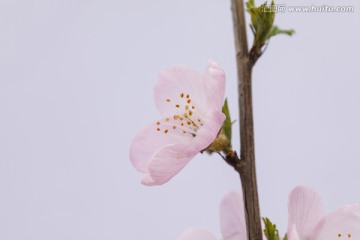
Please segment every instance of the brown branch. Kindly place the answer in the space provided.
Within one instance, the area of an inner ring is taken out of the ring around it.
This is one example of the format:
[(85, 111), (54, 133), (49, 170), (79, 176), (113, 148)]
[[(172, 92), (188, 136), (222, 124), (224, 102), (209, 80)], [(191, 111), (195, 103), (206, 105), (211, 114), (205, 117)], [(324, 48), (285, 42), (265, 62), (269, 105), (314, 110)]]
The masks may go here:
[(246, 32), (245, 13), (243, 0), (232, 0), (232, 9), (234, 28), (237, 65), (238, 80), (239, 108), (241, 150), (240, 159), (234, 166), (235, 170), (239, 173), (242, 184), (247, 230), (248, 240), (262, 240), (261, 222), (258, 195), (256, 176), (254, 138), (252, 101), (252, 82), (251, 78), (252, 74), (252, 69), (257, 59), (255, 54), (249, 55), (247, 41)]

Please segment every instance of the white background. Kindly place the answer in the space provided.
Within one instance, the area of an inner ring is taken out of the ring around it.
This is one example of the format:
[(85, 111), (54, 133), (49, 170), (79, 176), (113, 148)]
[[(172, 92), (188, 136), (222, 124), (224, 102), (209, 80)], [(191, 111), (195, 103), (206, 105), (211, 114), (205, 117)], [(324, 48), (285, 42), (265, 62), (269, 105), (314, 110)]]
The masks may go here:
[[(210, 0), (191, 1), (147, 0), (132, 1), (114, 0), (40, 0), (36, 1), (0, 0), (0, 240), (96, 240), (173, 240), (185, 229), (192, 226), (206, 227), (220, 238), (218, 206), (222, 196), (230, 190), (239, 187), (238, 175), (217, 156), (198, 155), (187, 167), (170, 182), (160, 187), (145, 187), (140, 184), (141, 175), (131, 165), (128, 157), (131, 140), (138, 130), (160, 116), (153, 103), (152, 92), (159, 70), (174, 64), (185, 64), (204, 72), (208, 58), (216, 61), (226, 70), (228, 96), (233, 117), (238, 120), (235, 57), (230, 1)], [(287, 195), (292, 188), (299, 184), (312, 185), (323, 197), (328, 212), (344, 204), (360, 202), (360, 146), (360, 68), (359, 64), (360, 48), (360, 1), (287, 1), (287, 5), (355, 5), (355, 13), (279, 13), (275, 22), (281, 27), (296, 29), (294, 37), (280, 36), (272, 39), (266, 52), (256, 65), (254, 72), (254, 108), (258, 181), (262, 215), (271, 218), (284, 234), (287, 227)], [(236, 125), (233, 142), (238, 149), (239, 142)], [(249, 30), (248, 37), (253, 39)]]

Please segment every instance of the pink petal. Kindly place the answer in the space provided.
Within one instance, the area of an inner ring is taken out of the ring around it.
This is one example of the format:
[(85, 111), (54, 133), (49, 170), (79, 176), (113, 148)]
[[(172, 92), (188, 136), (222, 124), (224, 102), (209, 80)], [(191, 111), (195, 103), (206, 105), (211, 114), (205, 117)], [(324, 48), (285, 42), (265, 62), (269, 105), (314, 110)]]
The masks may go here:
[(216, 239), (210, 232), (203, 228), (191, 228), (193, 229), (189, 229), (182, 233), (177, 239), (178, 240), (216, 240)]
[(243, 199), (242, 192), (241, 190), (233, 190), (224, 197), (220, 205), (220, 221), (221, 229), (224, 240), (247, 240), (246, 227)]
[[(348, 205), (334, 211), (321, 219), (314, 230), (312, 236), (311, 234), (311, 239), (321, 240), (338, 239), (338, 234), (342, 235), (342, 239), (353, 239), (355, 240), (360, 239), (360, 215), (357, 209), (357, 205)], [(347, 237), (347, 234), (351, 234), (350, 238)]]
[[(174, 66), (160, 72), (156, 85), (154, 89), (154, 98), (156, 106), (160, 113), (163, 117), (167, 117), (179, 114), (179, 110), (184, 108), (187, 103), (188, 98), (185, 97), (189, 94), (189, 98), (192, 100), (191, 104), (196, 103), (196, 110), (204, 109), (206, 106), (206, 102), (205, 89), (203, 83), (203, 74), (197, 71), (187, 67), (183, 66)], [(177, 104), (180, 107), (176, 107)]]
[(142, 183), (149, 186), (156, 185), (160, 185), (167, 182), (173, 177), (181, 170), (185, 167), (185, 166), (198, 152), (194, 147), (190, 145), (177, 144), (173, 144), (164, 147), (155, 153), (151, 160), (148, 164), (148, 175), (142, 179)]
[(292, 227), (295, 226), (300, 239), (308, 239), (309, 235), (310, 235), (312, 230), (317, 223), (324, 214), (323, 206), (322, 201), (319, 195), (312, 188), (304, 186), (299, 186), (294, 188), (289, 195), (288, 206), (289, 215), (288, 224), (288, 232), (293, 231)]
[(212, 61), (208, 61), (208, 65), (204, 80), (208, 109), (211, 110), (221, 111), (224, 102), (225, 84), (225, 74), (223, 70), (217, 63)]
[(221, 111), (212, 111), (207, 114), (207, 115), (204, 122), (204, 125), (198, 130), (197, 135), (194, 139), (193, 143), (192, 143), (195, 148), (196, 148), (198, 152), (205, 149), (206, 148), (213, 143), (217, 136), (226, 117), (225, 116)]
[[(165, 134), (164, 131), (165, 130), (162, 125), (158, 126), (156, 121), (155, 123), (150, 124), (141, 130), (135, 137), (131, 145), (130, 150), (130, 158), (131, 162), (135, 168), (139, 171), (146, 173), (147, 171), (147, 164), (151, 159), (155, 152), (167, 145), (177, 143), (185, 143), (190, 141), (189, 138), (178, 136), (171, 134), (171, 127), (169, 134)], [(157, 128), (161, 128), (161, 131), (157, 131)], [(165, 120), (161, 120), (158, 122), (165, 122)]]
[(288, 228), (291, 230), (288, 230), (288, 240), (300, 240), (300, 238), (296, 230), (296, 226), (294, 225)]

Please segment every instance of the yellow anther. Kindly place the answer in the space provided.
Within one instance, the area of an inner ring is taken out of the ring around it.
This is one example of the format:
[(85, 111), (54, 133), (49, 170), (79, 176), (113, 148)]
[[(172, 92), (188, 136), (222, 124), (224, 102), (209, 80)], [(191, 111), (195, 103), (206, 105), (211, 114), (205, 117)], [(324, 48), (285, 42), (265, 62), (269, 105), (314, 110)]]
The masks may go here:
[(166, 99), (166, 102), (170, 102), (171, 100), (170, 99)]
[(189, 121), (186, 123), (189, 125), (192, 123)]
[(189, 115), (192, 116), (193, 113), (190, 109), (189, 111)]
[(191, 100), (190, 98), (189, 100), (188, 98), (187, 103), (190, 104)]
[(168, 131), (167, 129), (165, 130), (164, 131), (165, 134), (169, 132)]
[(176, 129), (176, 126), (173, 126), (173, 129)]
[(182, 99), (184, 97), (184, 93), (181, 93), (180, 96)]
[(348, 232), (347, 237), (350, 238), (351, 236), (350, 232), (349, 234)]
[(341, 237), (341, 234), (339, 232), (338, 237)]

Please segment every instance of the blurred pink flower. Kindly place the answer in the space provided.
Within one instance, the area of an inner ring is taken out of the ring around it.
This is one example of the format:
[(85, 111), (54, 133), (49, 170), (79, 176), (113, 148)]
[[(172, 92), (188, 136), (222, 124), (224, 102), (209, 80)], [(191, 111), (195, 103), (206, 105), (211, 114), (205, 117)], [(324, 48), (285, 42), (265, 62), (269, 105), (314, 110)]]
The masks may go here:
[[(244, 209), (242, 193), (241, 189), (237, 190), (234, 190), (227, 194), (222, 200), (220, 206), (220, 223), (223, 240), (247, 240)], [(179, 236), (177, 240), (217, 240), (210, 232), (203, 228), (192, 228), (185, 231)]]
[(318, 193), (313, 190), (312, 188), (304, 186), (297, 186), (289, 195), (288, 208), (289, 212), (288, 227), (288, 240), (313, 240), (352, 239), (356, 240), (360, 239), (360, 215), (357, 209), (357, 205), (347, 205), (340, 208), (327, 215), (324, 213), (322, 201)]
[(174, 66), (164, 70), (160, 74), (154, 90), (154, 97), (156, 106), (163, 118), (147, 126), (136, 135), (131, 145), (130, 152), (130, 159), (134, 167), (139, 171), (145, 174), (141, 182), (146, 185), (160, 185), (167, 182), (181, 170), (195, 155), (209, 146), (216, 139), (226, 115), (222, 114), (222, 107), (224, 100), (225, 80), (225, 76), (224, 72), (216, 62), (209, 61), (205, 74), (184, 66)]

